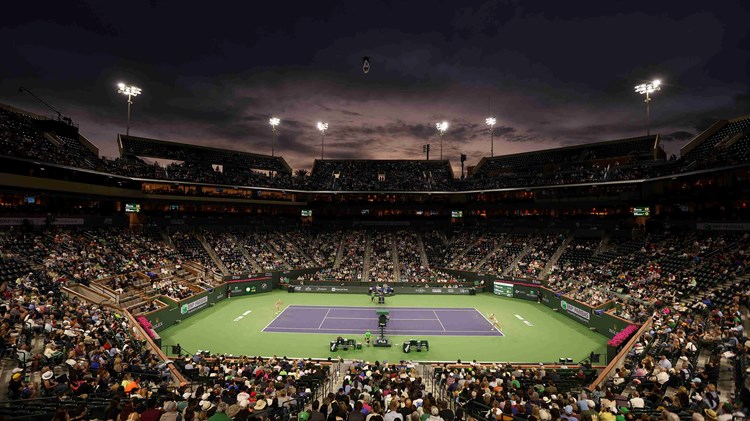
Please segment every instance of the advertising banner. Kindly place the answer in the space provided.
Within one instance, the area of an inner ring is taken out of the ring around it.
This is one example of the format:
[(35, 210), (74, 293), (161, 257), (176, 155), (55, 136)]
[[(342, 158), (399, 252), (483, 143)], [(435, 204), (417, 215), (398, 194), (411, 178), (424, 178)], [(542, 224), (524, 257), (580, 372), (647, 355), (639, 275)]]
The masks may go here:
[(514, 292), (513, 296), (516, 298), (525, 299), (531, 301), (538, 301), (539, 293), (539, 289), (535, 287), (525, 285), (515, 284), (513, 286)]
[(150, 321), (155, 331), (159, 332), (173, 325), (178, 322), (195, 314), (226, 298), (226, 285), (222, 285), (210, 291), (205, 292), (177, 303), (172, 304), (168, 307), (146, 314), (146, 318)]
[(514, 295), (514, 287), (512, 284), (496, 281), (493, 284), (493, 294), (512, 298)]
[(611, 307), (606, 305), (595, 309), (582, 303), (568, 299), (563, 296), (559, 296), (554, 292), (544, 288), (540, 289), (541, 299), (543, 304), (578, 322), (587, 326), (595, 328), (597, 332), (609, 338), (613, 337), (620, 331), (626, 327), (629, 323), (625, 321), (599, 310), (601, 310)]
[(273, 287), (273, 283), (271, 277), (259, 278), (244, 280), (227, 281), (227, 286), (229, 289), (230, 296), (236, 296), (249, 295), (271, 291)]

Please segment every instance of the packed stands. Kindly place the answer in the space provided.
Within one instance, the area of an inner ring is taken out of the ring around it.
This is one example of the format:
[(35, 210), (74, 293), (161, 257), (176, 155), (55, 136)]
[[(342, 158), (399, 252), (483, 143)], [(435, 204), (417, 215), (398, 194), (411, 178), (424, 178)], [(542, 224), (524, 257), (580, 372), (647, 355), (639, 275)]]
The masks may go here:
[(469, 270), (476, 271), (476, 269), (486, 257), (494, 251), (506, 238), (506, 234), (498, 232), (484, 233), (475, 244), (474, 244), (460, 256), (456, 259), (449, 263), (448, 267), (463, 270)]
[(482, 159), (467, 182), (468, 186), (475, 188), (491, 188), (586, 183), (639, 178), (646, 176), (649, 166), (658, 165), (664, 158), (664, 153), (659, 144), (658, 135), (565, 147)]
[(492, 275), (500, 275), (507, 269), (525, 248), (531, 240), (531, 236), (524, 234), (512, 234), (503, 240), (499, 248), (491, 252), (486, 258), (484, 263), (479, 270)]
[(400, 230), (395, 233), (395, 239), (397, 253), (397, 257), (399, 265), (399, 280), (403, 282), (424, 278), (429, 272), (423, 262), (423, 250), (420, 246), (420, 240), (419, 233), (412, 231), (404, 230)]
[(236, 231), (235, 236), (245, 250), (250, 259), (251, 264), (261, 271), (277, 270), (290, 268), (289, 264), (283, 261), (277, 254), (272, 246), (265, 241), (265, 234), (263, 233), (248, 231)]
[(331, 266), (335, 264), (336, 258), (341, 244), (341, 240), (343, 232), (340, 230), (327, 231), (329, 230), (306, 230), (298, 229), (284, 233), (287, 239), (302, 252), (311, 257), (315, 265), (320, 267)]
[(541, 236), (523, 256), (519, 260), (513, 270), (513, 275), (518, 277), (537, 278), (545, 267), (554, 254), (565, 241), (565, 236), (560, 234), (547, 234)]
[(382, 282), (391, 283), (396, 279), (394, 271), (394, 256), (393, 254), (394, 246), (391, 233), (382, 231), (375, 230), (368, 233), (370, 242), (369, 247), (370, 251), (369, 256), (369, 279), (379, 283)]
[(320, 264), (309, 257), (291, 241), (285, 237), (284, 233), (279, 231), (271, 231), (262, 233), (265, 238), (265, 240), (274, 250), (276, 255), (280, 257), (286, 264), (290, 268), (300, 268), (304, 269), (318, 267)]
[(308, 184), (309, 188), (321, 190), (344, 191), (429, 191), (452, 190), (453, 172), (448, 161), (382, 160), (316, 160)]
[[(0, 155), (37, 160), (59, 165), (141, 179), (169, 180), (220, 185), (327, 191), (454, 191), (502, 188), (517, 188), (646, 179), (744, 163), (750, 158), (747, 153), (750, 143), (750, 117), (720, 121), (683, 147), (682, 157), (666, 161), (657, 135), (565, 147), (482, 159), (466, 179), (455, 179), (449, 161), (405, 160), (316, 160), (308, 177), (294, 177), (284, 158), (125, 135), (117, 138), (121, 156), (114, 160), (99, 158), (97, 149), (81, 136), (76, 127), (30, 114), (7, 106), (0, 106)], [(165, 161), (166, 166), (147, 163), (144, 159)]]
[(204, 234), (206, 240), (212, 248), (223, 264), (231, 274), (235, 274), (258, 271), (258, 268), (252, 264), (250, 260), (246, 258), (242, 251), (242, 248), (235, 237), (230, 233), (219, 233), (210, 231), (206, 231)]
[(243, 152), (220, 149), (139, 137), (123, 135), (119, 135), (118, 144), (122, 156), (148, 157), (152, 158), (212, 165), (220, 165), (225, 167), (250, 169), (289, 173), (290, 169), (281, 158)]

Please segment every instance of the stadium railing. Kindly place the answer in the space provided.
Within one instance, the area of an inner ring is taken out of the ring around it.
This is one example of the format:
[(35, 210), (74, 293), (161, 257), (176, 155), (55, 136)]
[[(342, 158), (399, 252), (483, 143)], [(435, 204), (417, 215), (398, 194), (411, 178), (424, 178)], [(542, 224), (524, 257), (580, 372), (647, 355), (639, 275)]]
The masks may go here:
[[(185, 383), (188, 381), (184, 377), (174, 365), (156, 344), (147, 333), (130, 312), (118, 309), (118, 311), (122, 311), (141, 337), (145, 339), (150, 349), (154, 353), (163, 361), (168, 363), (169, 370), (177, 384)], [(118, 307), (112, 307), (116, 309)]]
[(621, 349), (619, 353), (611, 360), (607, 366), (591, 384), (586, 388), (590, 391), (594, 391), (596, 387), (601, 385), (611, 378), (614, 374), (616, 368), (620, 368), (624, 363), (626, 357), (635, 344), (640, 339), (643, 334), (649, 330), (653, 321), (652, 319), (648, 319)]

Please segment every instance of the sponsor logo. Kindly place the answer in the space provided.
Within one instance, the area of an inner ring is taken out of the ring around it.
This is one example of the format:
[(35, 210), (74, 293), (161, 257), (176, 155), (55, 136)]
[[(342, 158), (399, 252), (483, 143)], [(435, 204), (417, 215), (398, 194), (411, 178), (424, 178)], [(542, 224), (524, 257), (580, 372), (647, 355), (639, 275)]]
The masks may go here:
[(261, 284), (261, 288), (262, 290), (266, 290), (268, 288), (268, 284), (264, 282), (264, 283)]
[(432, 289), (431, 292), (434, 293), (439, 294), (443, 292), (443, 290), (438, 288), (436, 289)]
[(187, 304), (182, 305), (181, 308), (181, 314), (186, 314), (191, 312), (198, 308), (199, 308), (206, 305), (208, 301), (208, 297), (206, 296)]
[(416, 288), (415, 291), (417, 293), (425, 293), (426, 291), (426, 289), (424, 288)]
[(587, 311), (570, 304), (565, 301), (561, 301), (560, 304), (561, 308), (569, 313), (582, 319), (588, 322), (590, 319), (590, 313)]

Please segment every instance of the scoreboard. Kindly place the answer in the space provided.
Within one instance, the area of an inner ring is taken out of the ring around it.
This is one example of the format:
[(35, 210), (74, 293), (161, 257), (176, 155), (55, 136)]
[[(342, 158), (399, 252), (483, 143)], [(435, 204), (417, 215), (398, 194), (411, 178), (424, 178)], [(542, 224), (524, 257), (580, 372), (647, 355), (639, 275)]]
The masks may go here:
[(494, 294), (507, 297), (514, 297), (514, 285), (497, 281), (495, 281), (493, 285), (493, 290)]

